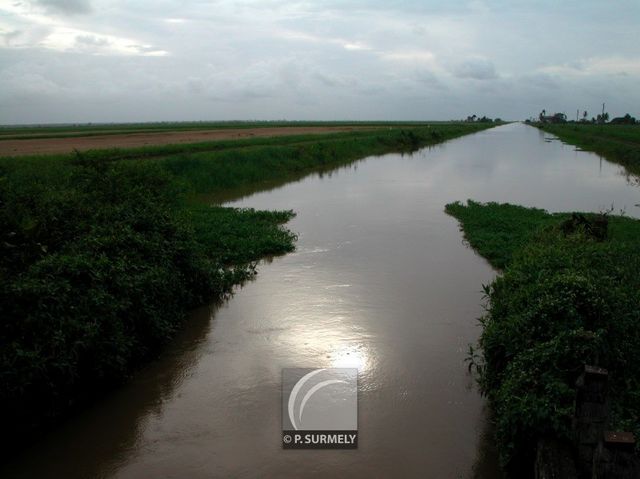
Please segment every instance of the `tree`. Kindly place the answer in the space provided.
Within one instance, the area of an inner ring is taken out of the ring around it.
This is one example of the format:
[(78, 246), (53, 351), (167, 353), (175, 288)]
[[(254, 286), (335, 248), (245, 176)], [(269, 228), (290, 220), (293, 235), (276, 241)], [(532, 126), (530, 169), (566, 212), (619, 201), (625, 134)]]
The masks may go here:
[(546, 114), (546, 109), (543, 109), (539, 115), (539, 120), (544, 123)]
[(552, 117), (551, 121), (553, 122), (551, 123), (566, 123), (567, 119), (567, 118), (566, 114), (562, 113), (555, 113)]
[(629, 114), (628, 113), (623, 117), (617, 117), (612, 119), (610, 123), (613, 124), (634, 124), (636, 123), (636, 119)]

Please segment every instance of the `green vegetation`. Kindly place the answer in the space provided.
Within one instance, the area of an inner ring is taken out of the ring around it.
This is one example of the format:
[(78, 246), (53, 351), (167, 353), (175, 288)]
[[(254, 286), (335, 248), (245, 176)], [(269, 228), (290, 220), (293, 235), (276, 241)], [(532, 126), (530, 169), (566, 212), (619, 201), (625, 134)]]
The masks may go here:
[(557, 136), (564, 141), (576, 145), (585, 150), (592, 151), (604, 156), (608, 159), (624, 166), (632, 173), (640, 174), (640, 125), (612, 124), (536, 124), (538, 128)]
[[(474, 131), (478, 131), (486, 127), (457, 124), (439, 127), (434, 127), (418, 130), (387, 130), (333, 135), (320, 142), (316, 137), (312, 141), (305, 137), (303, 142), (284, 141), (279, 145), (274, 144), (241, 149), (226, 149), (222, 151), (207, 151), (185, 155), (174, 155), (153, 161), (159, 162), (179, 177), (186, 179), (193, 188), (194, 193), (200, 195), (223, 194), (254, 185), (267, 184), (276, 180), (286, 180), (312, 170), (339, 166), (369, 155), (382, 154), (393, 151), (410, 151), (422, 146), (433, 144)], [(233, 168), (225, 167), (233, 163)]]
[(570, 438), (575, 395), (575, 381), (584, 364), (595, 364), (610, 370), (611, 428), (640, 434), (640, 339), (640, 274), (640, 221), (624, 217), (587, 214), (549, 214), (542, 210), (497, 203), (482, 204), (470, 201), (465, 205), (454, 203), (446, 206), (446, 211), (461, 221), (465, 237), (471, 246), (504, 273), (484, 288), (488, 302), (485, 315), (480, 319), (483, 329), (479, 343), (481, 357), (472, 349), (470, 358), (477, 369), (481, 389), (488, 397), (495, 412), (496, 433), (503, 463), (507, 466), (531, 462), (537, 439), (544, 436)]
[[(396, 151), (408, 151), (488, 128), (493, 125), (481, 124), (444, 123), (409, 129), (392, 128), (321, 135), (305, 135), (181, 144), (125, 149), (95, 150), (83, 153), (84, 161), (102, 161), (109, 162), (125, 160), (145, 161), (162, 166), (188, 185), (190, 194), (214, 199), (221, 198), (228, 199), (247, 188), (254, 190), (295, 179), (310, 172), (334, 168), (366, 156)], [(0, 159), (0, 171), (16, 171), (35, 169), (54, 172), (54, 176), (69, 166), (74, 155), (59, 155), (11, 157)]]
[(469, 200), (466, 205), (457, 202), (446, 205), (445, 211), (459, 220), (465, 237), (474, 248), (496, 268), (502, 270), (510, 263), (514, 252), (521, 248), (530, 241), (534, 232), (542, 226), (557, 222), (556, 215), (551, 215), (544, 210), (524, 207), (516, 205), (491, 203), (485, 204), (479, 203)]
[(250, 263), (265, 255), (281, 254), (293, 249), (294, 234), (278, 227), (292, 216), (290, 212), (258, 212), (225, 208), (185, 208), (183, 192), (173, 176), (159, 166), (130, 162), (96, 162), (77, 164), (52, 184), (35, 170), (5, 175), (0, 182), (0, 220), (2, 224), (0, 302), (0, 416), (8, 430), (28, 431), (42, 422), (56, 417), (73, 404), (122, 381), (133, 368), (155, 355), (181, 324), (186, 312), (212, 298), (221, 298), (230, 293), (233, 285), (254, 275), (255, 267)]
[(234, 285), (254, 276), (257, 259), (293, 250), (295, 235), (281, 226), (293, 216), (292, 212), (265, 212), (210, 206), (201, 199), (238, 196), (248, 189), (270, 188), (277, 182), (340, 166), (367, 155), (396, 151), (408, 151), (488, 127), (480, 125), (441, 124), (407, 130), (391, 129), (309, 137), (268, 139), (91, 152), (80, 154), (0, 159), (0, 418), (4, 427), (3, 452), (41, 425), (55, 420), (74, 406), (125, 380), (134, 369), (158, 353), (180, 326), (188, 311), (199, 304), (228, 297)]

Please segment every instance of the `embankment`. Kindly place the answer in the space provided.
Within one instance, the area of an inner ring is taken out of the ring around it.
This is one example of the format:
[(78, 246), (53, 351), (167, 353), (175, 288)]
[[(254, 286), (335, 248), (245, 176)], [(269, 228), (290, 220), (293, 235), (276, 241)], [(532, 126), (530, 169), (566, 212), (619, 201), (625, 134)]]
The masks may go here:
[(469, 359), (477, 372), (480, 386), (489, 399), (495, 414), (497, 440), (503, 464), (516, 477), (531, 473), (538, 443), (542, 439), (551, 438), (575, 445), (577, 432), (574, 428), (576, 381), (587, 365), (599, 366), (609, 371), (609, 409), (606, 429), (640, 433), (640, 363), (636, 360), (640, 353), (640, 275), (640, 221), (625, 217), (588, 214), (550, 214), (542, 210), (506, 204), (467, 202), (446, 205), (446, 212), (457, 218), (469, 244), (493, 265), (503, 271), (491, 284), (484, 286), (487, 303), (486, 312), (481, 319), (482, 332), (478, 347), (471, 349)]
[(592, 151), (606, 157), (609, 160), (621, 164), (631, 173), (640, 174), (640, 125), (618, 125), (606, 124), (602, 125), (592, 124), (536, 124), (537, 127), (558, 137), (565, 142), (573, 144), (585, 150)]

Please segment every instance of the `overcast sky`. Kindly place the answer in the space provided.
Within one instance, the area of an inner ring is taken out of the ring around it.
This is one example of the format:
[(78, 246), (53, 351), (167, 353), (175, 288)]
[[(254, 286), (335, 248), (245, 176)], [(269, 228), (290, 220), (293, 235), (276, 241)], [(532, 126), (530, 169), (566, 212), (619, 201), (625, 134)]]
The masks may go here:
[(0, 123), (263, 119), (318, 120), (441, 120), (462, 118), (472, 114), (523, 120), (545, 108), (548, 112), (563, 111), (573, 118), (578, 108), (595, 116), (604, 101), (612, 117), (628, 112), (640, 117), (640, 0), (460, 1), (340, 0), (322, 1), (268, 0), (222, 1), (154, 0), (0, 0)]

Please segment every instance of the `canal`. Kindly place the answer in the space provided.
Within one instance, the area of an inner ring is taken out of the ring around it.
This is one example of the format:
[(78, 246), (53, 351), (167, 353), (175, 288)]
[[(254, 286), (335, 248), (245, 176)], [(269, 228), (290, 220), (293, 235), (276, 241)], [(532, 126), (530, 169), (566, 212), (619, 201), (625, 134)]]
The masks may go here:
[[(279, 188), (246, 196), (228, 205), (264, 209), (294, 209), (298, 215), (288, 226), (300, 236), (295, 253), (261, 262), (257, 279), (244, 285), (229, 302), (200, 309), (162, 357), (138, 373), (130, 383), (71, 418), (20, 455), (2, 473), (3, 477), (199, 478), (212, 477), (381, 477), (488, 478), (499, 477), (485, 404), (464, 364), (469, 343), (476, 340), (480, 331), (477, 319), (482, 313), (481, 285), (496, 276), (491, 267), (464, 244), (457, 222), (443, 212), (445, 203), (462, 200), (511, 202), (556, 211), (613, 209), (638, 217), (640, 194), (618, 166), (549, 137), (546, 133), (522, 124), (509, 124), (405, 155), (395, 154), (367, 158), (328, 174), (315, 174)], [(358, 367), (359, 443), (358, 450), (284, 451), (281, 444), (281, 370), (286, 367)]]

